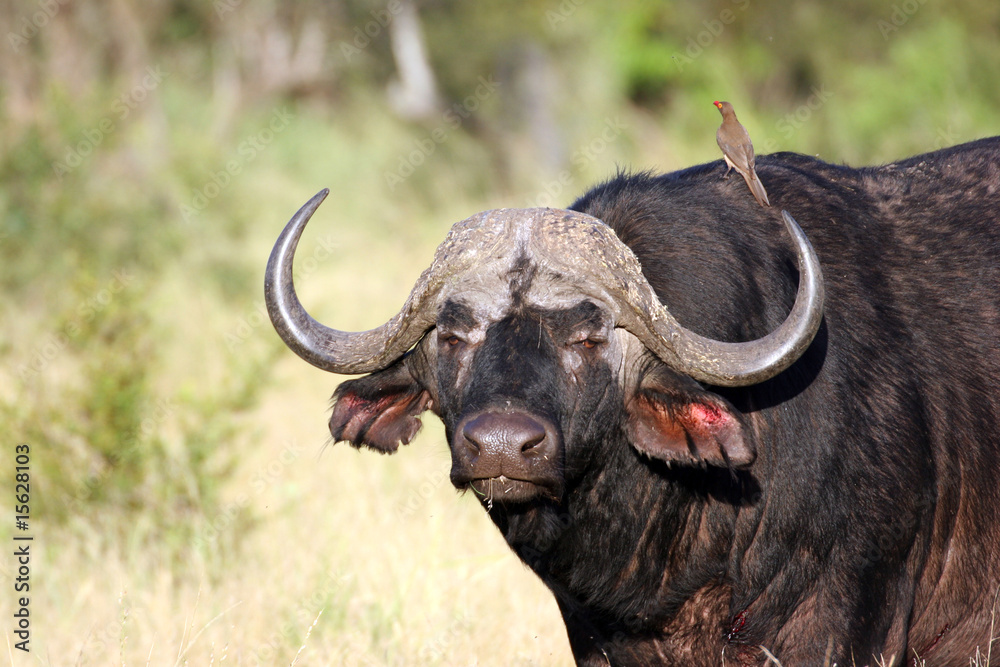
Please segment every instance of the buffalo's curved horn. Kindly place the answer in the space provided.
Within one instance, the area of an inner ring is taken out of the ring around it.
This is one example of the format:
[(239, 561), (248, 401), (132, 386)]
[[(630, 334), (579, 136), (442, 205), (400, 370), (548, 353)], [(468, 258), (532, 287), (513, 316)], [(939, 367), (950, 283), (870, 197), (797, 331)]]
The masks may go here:
[(289, 348), (305, 360), (321, 369), (340, 374), (364, 373), (385, 368), (414, 345), (433, 324), (435, 313), (427, 313), (422, 304), (439, 288), (439, 281), (431, 279), (430, 269), (423, 274), (413, 289), (402, 310), (394, 317), (378, 328), (361, 332), (346, 332), (326, 327), (315, 320), (305, 311), (294, 290), (292, 265), (295, 250), (305, 226), (330, 191), (324, 189), (307, 202), (291, 219), (280, 235), (270, 255), (265, 274), (265, 299), (268, 312), (276, 331)]
[(589, 251), (599, 258), (590, 277), (603, 286), (611, 300), (619, 304), (618, 325), (634, 334), (644, 345), (669, 366), (700, 381), (720, 386), (748, 386), (772, 378), (792, 364), (806, 350), (817, 332), (823, 317), (824, 287), (819, 261), (808, 239), (790, 214), (782, 210), (782, 218), (795, 243), (800, 277), (795, 303), (784, 322), (763, 338), (748, 342), (732, 343), (713, 340), (692, 332), (680, 325), (658, 298), (643, 274), (637, 258), (607, 227), (595, 220), (593, 227), (578, 235), (588, 238)]
[(822, 323), (825, 295), (823, 277), (819, 261), (807, 237), (792, 216), (782, 209), (782, 218), (789, 233), (795, 243), (799, 273), (799, 282), (794, 305), (782, 324), (763, 338), (745, 343), (728, 343), (711, 340), (688, 331), (675, 345), (679, 353), (695, 362), (691, 374), (706, 382), (723, 386), (745, 386), (765, 381), (786, 369), (802, 355), (811, 343)]
[(321, 325), (307, 314), (295, 294), (292, 275), (293, 254), (305, 225), (329, 192), (323, 189), (295, 214), (279, 237), (269, 259), (265, 279), (265, 295), (269, 315), (279, 335), (294, 352), (317, 367), (336, 373), (365, 373), (385, 368), (412, 347), (435, 323), (435, 301), (449, 282), (456, 286), (495, 260), (507, 267), (515, 245), (525, 251), (524, 242), (531, 246), (536, 260), (566, 267), (565, 276), (576, 275), (583, 293), (594, 292), (617, 309), (617, 324), (633, 334), (660, 359), (676, 370), (701, 381), (720, 386), (746, 386), (770, 379), (791, 365), (808, 348), (822, 321), (824, 292), (820, 263), (803, 231), (785, 210), (781, 216), (795, 242), (800, 276), (795, 304), (784, 322), (767, 336), (751, 342), (729, 343), (705, 338), (681, 326), (657, 297), (633, 252), (600, 220), (578, 212), (547, 209), (487, 211), (456, 224), (436, 252), (430, 267), (421, 275), (400, 312), (382, 326), (365, 332), (344, 332)]

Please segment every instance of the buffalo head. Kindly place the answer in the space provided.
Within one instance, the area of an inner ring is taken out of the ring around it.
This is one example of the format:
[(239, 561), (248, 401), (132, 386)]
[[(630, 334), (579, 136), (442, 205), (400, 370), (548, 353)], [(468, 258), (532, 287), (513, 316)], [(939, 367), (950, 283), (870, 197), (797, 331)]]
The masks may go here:
[(343, 383), (335, 394), (330, 426), (333, 439), (390, 453), (413, 438), (420, 425), (419, 415), (429, 408), (444, 421), (452, 455), (451, 481), (459, 488), (473, 488), (488, 507), (550, 501), (558, 504), (593, 463), (610, 432), (624, 432), (631, 446), (648, 457), (665, 461), (743, 467), (756, 457), (751, 440), (744, 437), (741, 417), (724, 399), (700, 385), (744, 386), (770, 379), (792, 364), (811, 342), (822, 317), (823, 287), (818, 261), (806, 237), (787, 211), (781, 214), (797, 249), (800, 280), (795, 304), (784, 322), (767, 336), (743, 344), (711, 340), (682, 327), (659, 300), (631, 250), (602, 221), (578, 212), (550, 209), (500, 209), (481, 213), (454, 225), (398, 314), (380, 327), (366, 332), (346, 332), (326, 327), (309, 316), (296, 297), (292, 277), (293, 254), (304, 227), (328, 192), (323, 190), (298, 211), (280, 235), (267, 266), (265, 288), (268, 311), (278, 333), (291, 349), (314, 366), (339, 374), (371, 373)]

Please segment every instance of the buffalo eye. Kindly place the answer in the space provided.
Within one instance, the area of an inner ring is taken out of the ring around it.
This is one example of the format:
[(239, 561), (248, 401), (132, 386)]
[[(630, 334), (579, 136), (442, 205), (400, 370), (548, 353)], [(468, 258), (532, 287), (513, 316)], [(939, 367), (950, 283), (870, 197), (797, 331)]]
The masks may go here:
[(454, 334), (445, 333), (439, 336), (439, 340), (444, 346), (451, 347), (457, 347), (463, 342), (461, 338)]
[(585, 349), (590, 350), (595, 348), (604, 343), (605, 341), (598, 338), (592, 337), (588, 337), (581, 340), (574, 342), (573, 345), (581, 347)]

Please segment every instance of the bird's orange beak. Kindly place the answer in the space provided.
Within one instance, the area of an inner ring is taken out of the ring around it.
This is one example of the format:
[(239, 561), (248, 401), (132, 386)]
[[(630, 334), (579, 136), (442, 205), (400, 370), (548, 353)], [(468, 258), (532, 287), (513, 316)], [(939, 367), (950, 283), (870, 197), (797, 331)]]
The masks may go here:
[(720, 109), (721, 109), (722, 105), (721, 102), (717, 101), (714, 101), (713, 104), (716, 107)]

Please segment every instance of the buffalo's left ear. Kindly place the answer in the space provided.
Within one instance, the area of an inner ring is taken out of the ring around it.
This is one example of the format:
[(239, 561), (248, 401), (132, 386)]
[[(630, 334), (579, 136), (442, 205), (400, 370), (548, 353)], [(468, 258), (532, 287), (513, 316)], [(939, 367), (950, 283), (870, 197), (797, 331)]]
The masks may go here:
[(757, 455), (752, 445), (744, 435), (744, 426), (736, 410), (725, 399), (705, 391), (692, 380), (687, 382), (678, 378), (665, 367), (658, 367), (644, 376), (637, 391), (627, 404), (627, 429), (632, 444), (641, 452), (660, 460), (742, 467), (752, 463)]
[(333, 409), (328, 425), (335, 441), (346, 441), (356, 447), (367, 446), (382, 453), (394, 453), (400, 444), (409, 444), (421, 426), (419, 415), (429, 407), (430, 395), (412, 376), (405, 362), (401, 360), (388, 368), (357, 379), (346, 381), (339, 386), (333, 396)]

